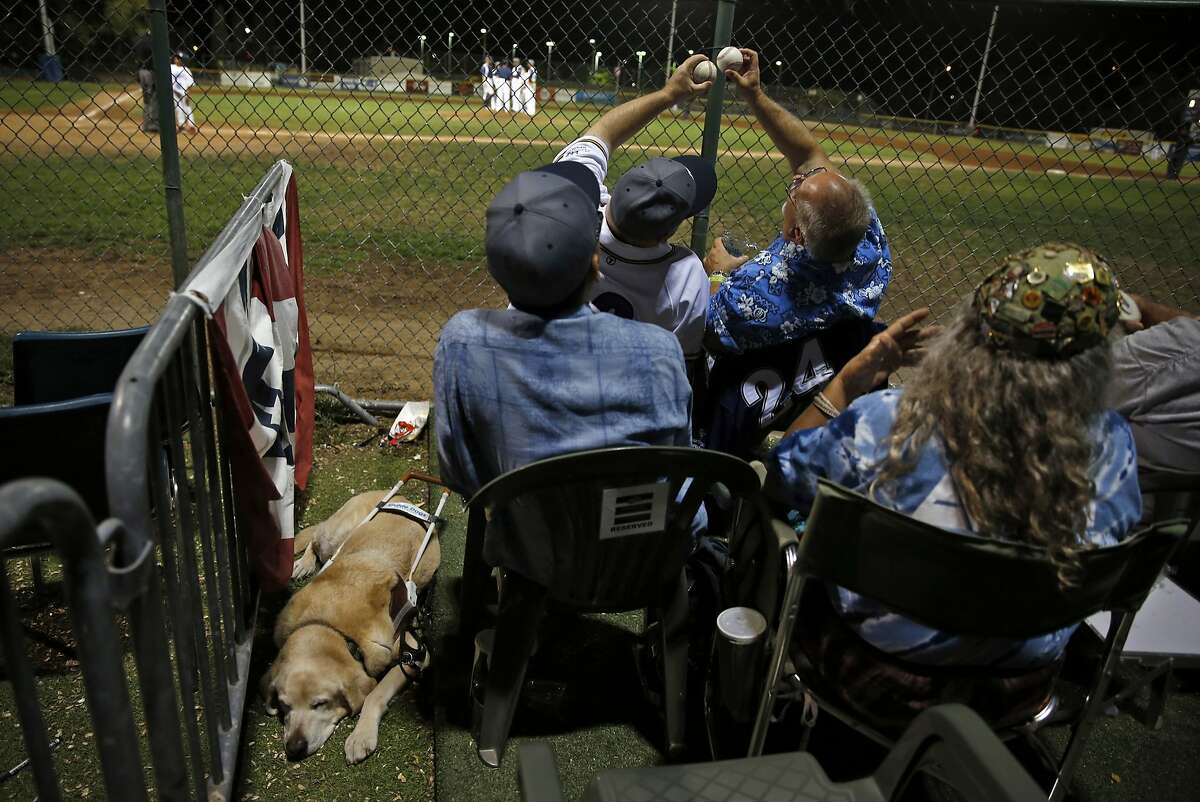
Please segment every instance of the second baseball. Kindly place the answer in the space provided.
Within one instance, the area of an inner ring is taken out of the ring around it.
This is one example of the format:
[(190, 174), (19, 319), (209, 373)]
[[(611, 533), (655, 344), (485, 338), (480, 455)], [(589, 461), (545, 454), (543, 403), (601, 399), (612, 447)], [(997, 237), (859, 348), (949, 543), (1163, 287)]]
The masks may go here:
[(717, 66), (711, 60), (705, 60), (697, 65), (693, 71), (693, 77), (696, 83), (703, 83), (715, 80), (718, 74)]
[(722, 71), (731, 69), (740, 70), (743, 63), (743, 55), (738, 47), (728, 46), (721, 50), (715, 61), (718, 69)]

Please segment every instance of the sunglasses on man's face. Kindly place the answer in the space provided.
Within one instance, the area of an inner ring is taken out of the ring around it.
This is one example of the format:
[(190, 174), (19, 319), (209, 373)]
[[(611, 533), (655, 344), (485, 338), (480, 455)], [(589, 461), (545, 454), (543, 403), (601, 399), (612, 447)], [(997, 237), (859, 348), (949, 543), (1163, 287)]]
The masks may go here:
[(794, 176), (788, 186), (787, 193), (788, 200), (792, 199), (795, 193), (806, 179), (823, 172), (827, 172), (827, 168), (823, 166), (818, 166)]

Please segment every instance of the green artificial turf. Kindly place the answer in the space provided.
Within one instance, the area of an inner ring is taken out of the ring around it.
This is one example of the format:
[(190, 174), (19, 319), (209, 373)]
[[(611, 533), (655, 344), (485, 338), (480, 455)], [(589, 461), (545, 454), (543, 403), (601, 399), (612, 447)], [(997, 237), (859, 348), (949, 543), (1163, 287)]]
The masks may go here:
[(56, 83), (15, 78), (0, 80), (0, 112), (43, 112), (60, 110), (67, 106), (94, 103), (102, 105), (118, 97), (126, 90), (121, 85), (86, 82), (64, 81)]
[[(433, 799), (433, 731), (431, 717), (422, 708), (419, 690), (407, 689), (393, 701), (380, 726), (377, 752), (357, 766), (347, 765), (343, 751), (344, 741), (353, 729), (353, 720), (343, 721), (318, 754), (298, 763), (288, 763), (284, 754), (279, 721), (269, 716), (257, 692), (259, 678), (274, 657), (275, 649), (271, 636), (272, 621), (287, 599), (281, 597), (264, 600), (250, 674), (252, 691), (247, 704), (239, 780), (239, 799), (286, 802), (329, 801), (422, 802)], [(408, 469), (425, 469), (426, 459), (423, 444), (409, 445), (400, 450), (381, 451), (368, 426), (346, 422), (339, 408), (323, 403), (314, 440), (314, 467), (301, 526), (308, 526), (325, 519), (356, 493), (390, 486)], [(369, 437), (370, 441), (361, 448), (358, 444)]]
[[(517, 755), (521, 743), (544, 738), (554, 746), (567, 799), (578, 799), (593, 775), (606, 768), (660, 764), (661, 725), (655, 707), (643, 699), (631, 655), (641, 616), (551, 617), (543, 628), (526, 692), (501, 769), (489, 769), (478, 760), (471, 735), (466, 686), (471, 657), (468, 644), (454, 635), (466, 516), (456, 496), (447, 506), (449, 522), (442, 535), (443, 563), (431, 592), (432, 616), (427, 634), (435, 662), (426, 682), (396, 698), (381, 724), (378, 752), (359, 766), (348, 766), (340, 749), (353, 724), (345, 721), (318, 755), (293, 765), (283, 757), (279, 723), (267, 714), (254, 688), (275, 653), (269, 632), (284, 597), (263, 599), (251, 675), (235, 799), (275, 802), (515, 800)], [(1183, 673), (1171, 698), (1162, 729), (1147, 729), (1127, 715), (1101, 719), (1090, 738), (1077, 773), (1076, 798), (1088, 802), (1154, 799), (1163, 802), (1190, 802), (1200, 784), (1200, 765), (1193, 758), (1200, 746), (1200, 690), (1195, 673)], [(315, 441), (315, 468), (302, 521), (307, 524), (324, 519), (354, 493), (391, 485), (403, 471), (428, 466), (424, 444), (389, 453), (378, 449), (371, 431), (322, 401)], [(104, 799), (77, 665), (40, 648), (33, 650), (39, 665), (38, 690), (51, 737), (62, 738), (54, 757), (67, 799)], [(870, 771), (873, 751), (844, 733), (824, 727), (814, 737), (813, 750), (837, 778)], [(9, 575), (33, 625), (55, 636), (69, 637), (68, 618), (54, 597), (31, 603), (26, 562), (8, 562)], [(9, 684), (0, 682), (0, 771), (25, 757)], [(0, 788), (2, 799), (33, 799), (32, 774), (26, 770)], [(140, 732), (142, 717), (132, 660), (126, 659), (128, 686)], [(1051, 743), (1061, 750), (1066, 732), (1058, 727), (1047, 733)], [(52, 592), (60, 576), (52, 560), (48, 575)]]

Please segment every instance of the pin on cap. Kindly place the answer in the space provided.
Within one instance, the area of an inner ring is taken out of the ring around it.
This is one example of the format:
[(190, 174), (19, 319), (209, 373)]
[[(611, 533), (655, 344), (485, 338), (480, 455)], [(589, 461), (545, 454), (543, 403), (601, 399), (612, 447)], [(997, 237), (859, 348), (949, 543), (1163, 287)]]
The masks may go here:
[(1009, 257), (1002, 266), (985, 279), (975, 291), (974, 306), (980, 316), (980, 328), (994, 348), (1042, 358), (1066, 358), (1103, 343), (1120, 315), (1119, 286), (1110, 266), (1102, 256), (1079, 245), (1055, 242), (1031, 248)]

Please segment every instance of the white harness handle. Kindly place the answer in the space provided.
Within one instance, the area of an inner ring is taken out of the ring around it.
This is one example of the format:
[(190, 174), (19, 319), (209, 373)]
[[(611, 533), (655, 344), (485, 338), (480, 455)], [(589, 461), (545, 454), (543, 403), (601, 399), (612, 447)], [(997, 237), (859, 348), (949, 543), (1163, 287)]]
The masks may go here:
[(407, 576), (404, 580), (408, 588), (409, 598), (415, 601), (417, 597), (416, 587), (412, 580), (416, 569), (431, 541), (434, 532), (441, 521), (441, 514), (450, 494), (449, 490), (444, 489), (435, 512), (431, 515), (427, 513), (420, 515), (423, 511), (413, 505), (397, 504), (395, 509), (390, 509), (388, 503), (411, 477), (405, 476), (398, 481), (371, 510), (363, 520), (321, 568), (318, 574), (324, 571), (334, 562), (355, 532), (374, 518), (381, 510), (385, 509), (427, 521), (427, 526), (423, 540), (417, 551)]

